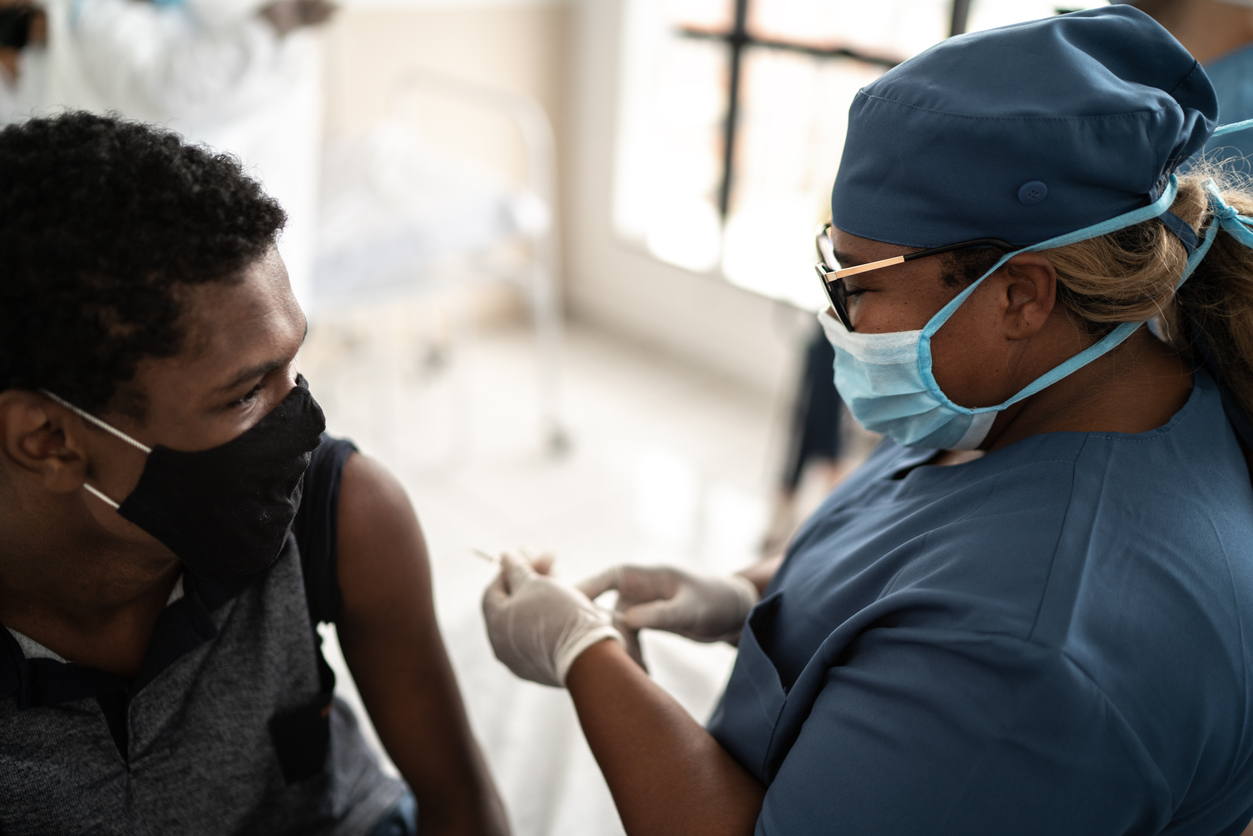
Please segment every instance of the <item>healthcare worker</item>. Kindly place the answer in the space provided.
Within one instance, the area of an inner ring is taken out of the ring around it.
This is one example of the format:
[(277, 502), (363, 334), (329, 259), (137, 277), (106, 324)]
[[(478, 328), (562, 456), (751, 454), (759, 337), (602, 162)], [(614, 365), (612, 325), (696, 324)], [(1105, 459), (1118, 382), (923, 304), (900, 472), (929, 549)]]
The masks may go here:
[[(1217, 105), (1205, 72), (1168, 32), (1137, 9), (1119, 5), (953, 38), (900, 65), (860, 91), (854, 101), (820, 268), (832, 307), (820, 317), (836, 352), (836, 385), (854, 417), (887, 439), (800, 530), (779, 567), (761, 566), (733, 579), (700, 577), (667, 568), (616, 567), (576, 588), (511, 554), (483, 600), (488, 632), (498, 657), (521, 677), (568, 688), (629, 834), (662, 834), (1239, 834), (1253, 817), (1253, 488), (1246, 459), (1253, 436), (1253, 194), (1176, 169), (1214, 135)], [(705, 641), (738, 639), (737, 663), (709, 727), (700, 727), (633, 662), (623, 644), (641, 626), (658, 626)], [(620, 590), (619, 615), (609, 616), (590, 600), (610, 587)], [(1164, 341), (1140, 326), (1154, 318)]]
[[(1253, 0), (1112, 0), (1112, 2), (1130, 2), (1151, 16), (1175, 36), (1203, 66), (1215, 89), (1219, 105), (1218, 116), (1220, 123), (1232, 123), (1253, 118)], [(1243, 131), (1213, 141), (1207, 147), (1207, 153), (1213, 160), (1229, 160), (1236, 171), (1253, 175), (1253, 165), (1242, 160), (1253, 157), (1253, 132)]]
[(0, 126), (27, 118), (32, 110), (41, 100), (45, 59), (46, 35), (46, 17), (42, 9), (25, 2), (0, 2)]
[(77, 108), (103, 114), (111, 112), (172, 129), (191, 141), (234, 154), (284, 207), (290, 220), (278, 244), (298, 300), (309, 308), (315, 243), (322, 104), (320, 47), (314, 29), (326, 21), (334, 7), (325, 0), (46, 0), (48, 23), (47, 69), (40, 105), (44, 114)]

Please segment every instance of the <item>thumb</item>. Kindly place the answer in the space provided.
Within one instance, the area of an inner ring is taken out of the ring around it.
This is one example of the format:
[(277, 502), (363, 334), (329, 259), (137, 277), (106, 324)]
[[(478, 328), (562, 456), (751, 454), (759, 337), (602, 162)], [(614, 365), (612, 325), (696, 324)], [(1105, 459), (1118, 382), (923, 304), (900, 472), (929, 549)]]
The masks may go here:
[(576, 587), (587, 596), (590, 600), (594, 600), (605, 592), (618, 589), (621, 581), (621, 568), (616, 566), (601, 572), (578, 583)]
[(507, 551), (501, 554), (501, 574), (506, 592), (513, 594), (535, 574), (529, 562), (515, 553)]
[(527, 546), (522, 546), (517, 549), (515, 553), (518, 557), (526, 562), (538, 575), (549, 575), (555, 560), (555, 556), (551, 551), (538, 549)]
[(491, 583), (490, 587), (486, 588), (482, 594), (482, 612), (486, 614), (502, 607), (509, 598), (509, 593), (505, 588), (505, 575), (501, 572)]
[(631, 628), (637, 630), (643, 628), (668, 630), (673, 628), (676, 622), (675, 613), (675, 606), (672, 600), (664, 599), (649, 602), (630, 607), (622, 614), (622, 620)]
[(509, 592), (506, 586), (506, 579), (503, 570), (486, 589), (481, 602), (484, 615), (490, 620), (491, 613), (499, 610), (508, 601)]

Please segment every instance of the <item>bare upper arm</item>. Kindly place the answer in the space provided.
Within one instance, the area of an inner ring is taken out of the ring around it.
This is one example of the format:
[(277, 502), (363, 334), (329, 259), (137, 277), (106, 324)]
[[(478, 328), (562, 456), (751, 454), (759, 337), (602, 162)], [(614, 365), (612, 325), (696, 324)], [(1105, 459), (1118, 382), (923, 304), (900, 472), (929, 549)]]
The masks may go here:
[(436, 622), (427, 549), (418, 520), (402, 485), (381, 464), (355, 452), (345, 463), (338, 507), (338, 575), (343, 601), (338, 630), (342, 648), (365, 705), (385, 747), (416, 795), (426, 825), (435, 833), (437, 821), (449, 824), (450, 832), (507, 833), (503, 811), (470, 730), (454, 674)]
[(407, 626), (413, 629), (435, 626), (428, 554), (418, 519), (403, 488), (393, 475), (379, 463), (359, 453), (353, 453), (345, 462), (338, 506), (337, 572), (343, 598), (344, 618), (350, 622), (350, 629), (369, 629), (373, 626)]

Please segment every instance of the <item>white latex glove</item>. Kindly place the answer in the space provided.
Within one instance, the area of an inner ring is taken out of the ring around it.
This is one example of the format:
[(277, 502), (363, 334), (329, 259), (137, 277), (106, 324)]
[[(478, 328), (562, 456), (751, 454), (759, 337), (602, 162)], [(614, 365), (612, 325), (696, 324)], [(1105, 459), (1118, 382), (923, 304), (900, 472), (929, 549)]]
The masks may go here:
[(761, 597), (754, 583), (739, 575), (723, 576), (698, 575), (675, 567), (618, 565), (582, 582), (577, 587), (591, 600), (610, 590), (618, 590), (619, 598), (616, 609), (623, 624), (632, 631), (647, 628), (669, 631), (700, 642), (737, 641), (750, 610)]
[(611, 614), (599, 608), (573, 586), (553, 577), (537, 572), (536, 567), (546, 572), (552, 559), (538, 558), (534, 564), (518, 553), (506, 552), (501, 555), (501, 573), (484, 593), (483, 608), (489, 639), (497, 658), (519, 677), (545, 685), (564, 687), (567, 674), (575, 659), (590, 646), (609, 637), (625, 643), (623, 637), (613, 625)]

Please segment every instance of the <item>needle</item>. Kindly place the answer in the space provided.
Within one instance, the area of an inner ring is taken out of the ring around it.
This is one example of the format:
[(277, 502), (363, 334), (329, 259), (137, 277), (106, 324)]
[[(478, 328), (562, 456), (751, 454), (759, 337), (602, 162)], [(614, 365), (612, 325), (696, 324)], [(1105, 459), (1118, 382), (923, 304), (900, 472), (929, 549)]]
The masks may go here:
[(479, 548), (473, 548), (472, 553), (476, 556), (494, 565), (499, 565), (500, 561), (500, 557)]
[[(470, 550), (474, 555), (496, 566), (500, 566), (501, 560), (500, 555), (495, 555), (485, 550), (475, 547)], [(598, 609), (616, 619), (620, 615), (596, 602), (592, 602)]]

